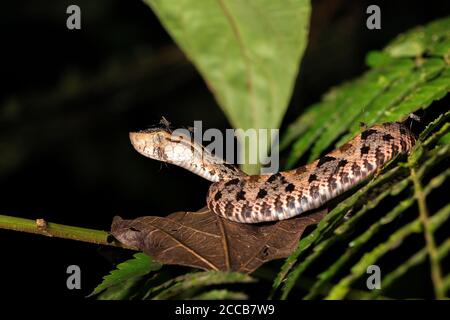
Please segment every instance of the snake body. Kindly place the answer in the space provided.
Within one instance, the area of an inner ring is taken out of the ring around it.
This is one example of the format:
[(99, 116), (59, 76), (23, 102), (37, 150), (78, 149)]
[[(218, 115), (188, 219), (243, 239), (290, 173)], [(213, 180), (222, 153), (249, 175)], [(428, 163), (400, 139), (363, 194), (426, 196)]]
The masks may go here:
[(409, 152), (415, 142), (414, 134), (401, 122), (388, 122), (368, 128), (342, 146), (311, 163), (292, 170), (277, 173), (270, 175), (247, 175), (234, 166), (213, 155), (202, 146), (192, 140), (190, 136), (182, 135), (174, 137), (169, 129), (165, 128), (152, 129), (130, 133), (130, 139), (135, 149), (140, 153), (148, 157), (183, 167), (213, 182), (210, 187), (207, 196), (207, 205), (214, 213), (233, 221), (244, 223), (255, 223), (288, 219), (309, 210), (317, 208), (356, 185), (373, 174), (396, 155)]

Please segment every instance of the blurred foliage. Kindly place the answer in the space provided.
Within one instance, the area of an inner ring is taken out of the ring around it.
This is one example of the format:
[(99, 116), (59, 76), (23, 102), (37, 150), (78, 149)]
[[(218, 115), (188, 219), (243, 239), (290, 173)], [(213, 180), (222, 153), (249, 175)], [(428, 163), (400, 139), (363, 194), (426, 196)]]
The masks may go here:
[[(172, 299), (244, 299), (248, 297), (245, 293), (232, 291), (225, 289), (210, 289), (218, 286), (230, 284), (243, 284), (257, 281), (250, 276), (239, 273), (231, 272), (226, 273), (214, 271), (196, 272), (188, 273), (165, 281), (164, 275), (157, 273), (153, 274), (144, 281), (139, 275), (143, 268), (136, 269), (136, 259), (123, 263), (118, 266), (119, 270), (112, 271), (111, 276), (106, 277), (103, 283), (91, 294), (95, 295), (101, 290), (105, 290), (96, 298), (101, 299), (151, 299), (155, 300)], [(125, 277), (119, 277), (119, 273), (128, 275)], [(114, 280), (114, 286), (110, 285), (112, 280)], [(147, 269), (147, 273), (154, 270)], [(136, 275), (130, 278), (132, 274)]]
[[(433, 101), (443, 98), (450, 89), (450, 69), (448, 64), (450, 55), (450, 18), (445, 18), (434, 22), (427, 26), (416, 29), (398, 37), (381, 52), (370, 52), (367, 57), (367, 61), (372, 68), (361, 77), (337, 87), (326, 93), (322, 101), (309, 107), (297, 120), (288, 127), (281, 140), (281, 149), (285, 149), (293, 143), (286, 166), (292, 168), (300, 158), (309, 152), (308, 160), (316, 159), (323, 151), (333, 145), (338, 146), (344, 143), (359, 132), (361, 121), (369, 126), (375, 123), (400, 120), (419, 109), (425, 109), (430, 106)], [(422, 35), (421, 49), (418, 55), (405, 53), (399, 57), (390, 53), (403, 45), (404, 41), (408, 43), (418, 35)], [(437, 47), (441, 49), (437, 52), (433, 49)]]
[[(336, 280), (337, 285), (329, 287), (328, 298), (344, 298), (356, 281), (366, 274), (366, 269), (373, 264), (378, 264), (383, 256), (398, 246), (414, 233), (432, 232), (423, 228), (421, 220), (414, 206), (418, 199), (418, 193), (423, 193), (424, 200), (433, 191), (439, 195), (439, 188), (445, 188), (445, 182), (449, 174), (446, 164), (450, 155), (448, 145), (438, 138), (449, 132), (448, 112), (429, 125), (408, 160), (375, 179), (332, 210), (311, 235), (300, 241), (299, 247), (286, 261), (274, 283), (274, 292), (282, 285), (282, 298), (287, 298), (294, 285), (309, 267), (325, 253), (339, 245), (343, 247), (340, 257), (327, 268), (317, 274), (317, 280), (305, 297), (312, 298), (323, 295), (323, 288)], [(399, 36), (381, 52), (370, 52), (367, 59), (372, 69), (360, 78), (336, 88), (327, 94), (322, 102), (312, 106), (289, 127), (282, 143), (285, 147), (295, 140), (287, 166), (291, 167), (301, 157), (310, 150), (309, 160), (314, 159), (333, 144), (340, 146), (357, 133), (361, 122), (371, 125), (375, 123), (405, 119), (409, 113), (432, 106), (433, 101), (443, 98), (450, 90), (450, 69), (448, 63), (450, 52), (450, 18), (445, 18)], [(391, 273), (383, 276), (382, 290), (371, 296), (385, 292), (391, 283), (399, 278), (413, 265), (405, 260), (391, 267)], [(390, 230), (387, 242), (371, 243), (377, 234), (383, 231), (389, 223), (395, 224), (407, 214), (416, 216), (413, 220), (397, 224), (397, 230)], [(449, 212), (445, 204), (431, 213), (430, 223), (435, 231), (447, 220)], [(378, 214), (378, 219), (364, 229), (358, 221), (371, 214)], [(442, 275), (438, 283), (433, 283), (437, 297), (444, 297)], [(413, 52), (399, 54), (400, 48), (415, 48)], [(422, 263), (425, 259), (423, 244), (415, 249), (422, 253)], [(446, 252), (446, 241), (441, 246), (441, 252)], [(348, 212), (352, 212), (351, 218), (344, 219)], [(367, 230), (356, 235), (354, 230)], [(387, 205), (389, 198), (393, 198), (391, 206)], [(412, 171), (420, 172), (416, 178)], [(364, 198), (364, 203), (357, 202)], [(411, 45), (412, 38), (416, 44)]]
[[(298, 249), (287, 259), (274, 283), (275, 290), (282, 286), (282, 298), (287, 298), (294, 285), (311, 265), (317, 260), (333, 250), (339, 249), (333, 253), (339, 257), (323, 270), (317, 270), (317, 279), (306, 297), (313, 298), (322, 295), (324, 286), (336, 281), (336, 285), (329, 288), (329, 298), (344, 298), (356, 281), (365, 275), (368, 267), (374, 264), (383, 266), (386, 262), (381, 260), (387, 253), (392, 258), (395, 250), (415, 234), (430, 232), (432, 237), (437, 229), (445, 230), (445, 224), (450, 216), (450, 206), (443, 201), (434, 212), (427, 210), (419, 214), (418, 210), (415, 206), (417, 201), (425, 201), (430, 194), (445, 190), (447, 179), (450, 175), (448, 164), (450, 156), (450, 144), (439, 144), (439, 138), (450, 131), (450, 111), (428, 126), (434, 130), (424, 131), (408, 159), (387, 170), (334, 208), (310, 235), (300, 241)], [(389, 268), (389, 272), (383, 267), (381, 291), (375, 291), (372, 296), (381, 294), (388, 290), (394, 279), (398, 280), (408, 269), (414, 266), (405, 258)], [(441, 257), (432, 263), (440, 263), (448, 249), (448, 233), (440, 241), (438, 251), (441, 251)], [(423, 250), (430, 254), (426, 244), (420, 241), (418, 245), (409, 243), (410, 248), (422, 252), (422, 264), (424, 260)], [(430, 231), (424, 228), (420, 214), (429, 215)], [(435, 286), (443, 286), (439, 290), (444, 291), (442, 278)], [(371, 297), (368, 292), (364, 297)], [(412, 256), (418, 254), (413, 251)], [(351, 217), (347, 216), (351, 211)], [(399, 269), (403, 270), (400, 274)]]
[[(425, 210), (431, 215), (432, 232), (423, 227), (420, 216), (414, 206), (419, 199), (418, 193), (423, 194), (423, 202), (432, 190), (436, 195), (445, 190), (448, 173), (449, 144), (439, 139), (450, 130), (448, 112), (429, 125), (424, 132), (408, 160), (400, 163), (394, 168), (379, 176), (353, 195), (340, 203), (319, 225), (310, 236), (301, 240), (298, 248), (286, 261), (274, 283), (272, 295), (282, 286), (281, 298), (287, 298), (295, 284), (314, 262), (328, 252), (340, 246), (338, 257), (329, 267), (316, 273), (317, 280), (304, 298), (315, 298), (319, 296), (335, 299), (345, 298), (354, 283), (366, 274), (366, 269), (373, 264), (379, 264), (382, 257), (402, 244), (407, 238), (415, 233), (432, 233), (448, 220), (449, 210), (444, 201), (433, 211)], [(450, 18), (444, 18), (399, 36), (381, 52), (368, 53), (367, 60), (372, 69), (361, 77), (334, 89), (325, 96), (323, 101), (310, 107), (288, 129), (281, 144), (286, 147), (294, 141), (287, 165), (291, 168), (298, 159), (310, 152), (308, 160), (314, 159), (331, 146), (340, 146), (357, 133), (361, 122), (371, 125), (375, 123), (405, 119), (410, 113), (432, 106), (432, 102), (442, 98), (450, 91), (450, 70), (449, 66), (450, 46)], [(390, 267), (390, 274), (383, 269), (382, 290), (363, 297), (374, 297), (387, 291), (392, 283), (406, 273), (414, 265), (405, 259)], [(446, 289), (441, 275), (438, 282), (433, 283), (435, 296), (442, 298)], [(422, 243), (415, 247), (414, 258), (421, 251), (422, 263), (425, 259), (424, 250), (429, 255), (434, 253)], [(369, 214), (377, 215), (377, 219), (366, 225), (358, 222), (367, 218)], [(446, 253), (447, 241), (440, 238), (442, 246), (436, 250)], [(376, 239), (379, 233), (388, 239)], [(353, 212), (349, 219), (344, 219), (349, 212)], [(404, 48), (412, 48), (413, 52), (407, 52)], [(432, 262), (435, 266), (441, 262), (436, 260)], [(329, 288), (324, 295), (324, 287)], [(361, 233), (354, 230), (366, 230)], [(335, 286), (328, 286), (335, 281)]]

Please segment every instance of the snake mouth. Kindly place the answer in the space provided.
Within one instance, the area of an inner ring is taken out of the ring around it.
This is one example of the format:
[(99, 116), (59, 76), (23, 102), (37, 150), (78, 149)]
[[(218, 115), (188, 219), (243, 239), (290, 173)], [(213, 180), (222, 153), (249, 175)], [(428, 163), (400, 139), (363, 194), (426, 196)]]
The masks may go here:
[(145, 150), (145, 138), (142, 136), (146, 133), (140, 132), (130, 132), (129, 134), (129, 138), (131, 143), (135, 150), (141, 153)]
[(165, 153), (165, 148), (170, 140), (170, 135), (171, 133), (166, 130), (162, 129), (157, 129), (153, 128), (134, 132), (129, 132), (129, 138), (132, 145), (137, 152), (144, 156), (157, 160), (164, 161), (168, 160), (167, 156)]

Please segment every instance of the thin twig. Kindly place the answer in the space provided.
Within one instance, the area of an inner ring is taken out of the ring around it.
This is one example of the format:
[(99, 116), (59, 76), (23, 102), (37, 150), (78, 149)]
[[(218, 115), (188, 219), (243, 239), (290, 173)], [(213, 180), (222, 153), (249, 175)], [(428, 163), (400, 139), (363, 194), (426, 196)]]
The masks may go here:
[(123, 245), (115, 239), (110, 240), (110, 234), (104, 231), (71, 226), (70, 226), (48, 222), (42, 219), (33, 220), (4, 215), (0, 215), (0, 229), (4, 229), (37, 234), (52, 237), (62, 238), (91, 243), (111, 246), (120, 247), (133, 250), (137, 250), (136, 248)]
[(438, 253), (434, 239), (433, 235), (433, 231), (430, 222), (428, 209), (426, 203), (426, 196), (423, 191), (421, 183), (418, 177), (415, 169), (414, 164), (410, 163), (410, 167), (411, 177), (413, 181), (415, 192), (415, 197), (417, 201), (419, 210), (419, 219), (422, 225), (426, 244), (426, 248), (427, 252), (430, 257), (431, 274), (435, 295), (437, 299), (444, 299), (445, 297), (444, 287), (442, 275), (442, 272), (439, 261)]

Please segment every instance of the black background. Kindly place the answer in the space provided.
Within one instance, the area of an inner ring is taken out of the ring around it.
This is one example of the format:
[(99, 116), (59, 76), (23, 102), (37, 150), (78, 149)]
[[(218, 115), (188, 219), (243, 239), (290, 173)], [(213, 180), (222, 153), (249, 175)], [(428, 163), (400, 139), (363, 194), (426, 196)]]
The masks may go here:
[[(142, 1), (97, 0), (93, 1), (47, 1), (4, 1), (0, 13), (1, 69), (3, 81), (0, 92), (0, 214), (36, 219), (44, 218), (48, 221), (108, 231), (113, 215), (132, 218), (144, 215), (164, 215), (179, 210), (196, 210), (203, 206), (208, 182), (180, 168), (167, 167), (138, 155), (128, 141), (128, 131), (158, 123), (162, 115), (177, 125), (189, 126), (196, 120), (203, 120), (203, 127), (224, 129), (230, 126), (199, 75), (174, 44), (150, 9)], [(450, 14), (450, 1), (391, 1), (321, 0), (313, 2), (309, 44), (305, 54), (293, 97), (283, 123), (282, 130), (298, 116), (305, 107), (317, 101), (332, 86), (359, 75), (366, 69), (364, 57), (369, 50), (380, 49), (397, 34), (410, 28)], [(0, 230), (1, 247), (0, 289), (11, 298), (84, 298), (113, 267), (114, 263), (130, 256), (130, 252), (83, 243)], [(82, 272), (82, 290), (66, 290), (66, 267), (72, 264), (80, 265)], [(66, 29), (66, 7), (76, 3), (82, 10), (82, 30)], [(375, 3), (381, 7), (382, 30), (366, 29), (366, 7)]]

